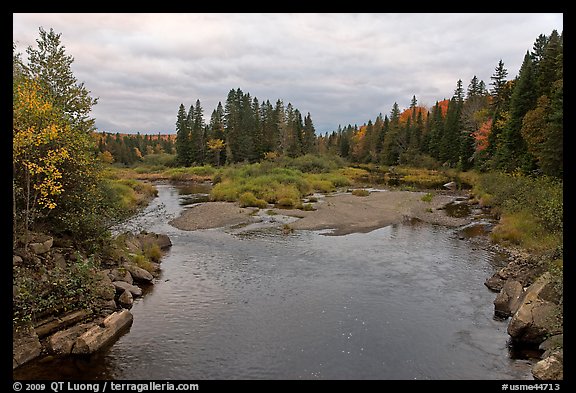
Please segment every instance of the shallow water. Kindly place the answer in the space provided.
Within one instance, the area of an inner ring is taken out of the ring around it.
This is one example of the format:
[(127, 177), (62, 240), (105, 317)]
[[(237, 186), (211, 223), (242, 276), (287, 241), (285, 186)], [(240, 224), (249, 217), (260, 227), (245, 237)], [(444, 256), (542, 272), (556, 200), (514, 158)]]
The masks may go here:
[(15, 378), (146, 379), (531, 379), (529, 361), (511, 359), (507, 345), (506, 322), (493, 319), (493, 302), (495, 295), (482, 284), (500, 264), (494, 254), (457, 237), (455, 230), (416, 222), (389, 226), (367, 233), (328, 237), (317, 231), (299, 231), (283, 235), (281, 227), (265, 226), (185, 232), (168, 225), (168, 221), (179, 214), (185, 201), (176, 187), (159, 184), (159, 196), (132, 227), (168, 234), (174, 244), (163, 259), (161, 275), (151, 290), (133, 304), (134, 324), (110, 349), (90, 358), (50, 360), (25, 366), (13, 373)]

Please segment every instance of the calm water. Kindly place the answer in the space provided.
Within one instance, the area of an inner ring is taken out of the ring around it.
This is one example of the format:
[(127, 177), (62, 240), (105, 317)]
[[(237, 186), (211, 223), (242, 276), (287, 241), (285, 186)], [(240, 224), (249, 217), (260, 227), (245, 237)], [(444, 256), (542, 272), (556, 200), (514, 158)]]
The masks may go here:
[(365, 234), (326, 236), (322, 232), (299, 231), (285, 236), (278, 228), (241, 229), (218, 229), (188, 232), (179, 230), (166, 223), (181, 212), (183, 201), (194, 198), (169, 185), (158, 185), (159, 196), (135, 225), (143, 229), (168, 234), (174, 244), (163, 259), (161, 275), (155, 285), (133, 306), (134, 322), (130, 330), (106, 351), (90, 358), (37, 362), (16, 371), (14, 378), (147, 379), (531, 379), (528, 361), (510, 359), (507, 344), (506, 322), (493, 320), (493, 294), (482, 283), (496, 270), (495, 256), (465, 240), (459, 240), (454, 230), (420, 223), (393, 225)]

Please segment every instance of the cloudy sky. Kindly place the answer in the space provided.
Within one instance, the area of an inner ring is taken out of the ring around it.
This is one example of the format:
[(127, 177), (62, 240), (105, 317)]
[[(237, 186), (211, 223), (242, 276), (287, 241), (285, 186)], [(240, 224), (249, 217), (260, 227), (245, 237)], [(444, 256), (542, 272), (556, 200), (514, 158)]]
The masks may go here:
[(203, 105), (206, 122), (220, 100), (223, 105), (230, 89), (238, 88), (261, 101), (282, 99), (286, 106), (290, 101), (304, 115), (310, 111), (317, 133), (331, 132), (341, 125), (362, 124), (382, 113), (387, 115), (396, 101), (401, 109), (408, 107), (413, 94), (420, 104), (430, 107), (438, 100), (452, 97), (458, 78), (466, 88), (474, 75), (488, 84), (500, 58), (508, 70), (510, 79), (516, 76), (524, 56), (539, 35), (563, 30), (563, 15), (542, 13), (502, 14), (230, 14), (46, 14), (13, 14), (13, 38), (24, 57), (28, 45), (35, 46), (39, 27), (59, 33), (68, 54), (75, 58), (72, 67), (76, 77), (100, 102), (92, 109), (99, 131), (155, 133), (173, 132), (179, 105), (183, 103), (187, 109), (199, 99)]

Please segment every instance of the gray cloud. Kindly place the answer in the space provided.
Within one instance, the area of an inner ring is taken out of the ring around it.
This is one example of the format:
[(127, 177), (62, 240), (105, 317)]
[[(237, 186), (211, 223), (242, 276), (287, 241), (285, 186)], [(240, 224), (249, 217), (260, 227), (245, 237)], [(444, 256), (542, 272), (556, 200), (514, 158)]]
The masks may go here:
[(62, 33), (62, 41), (68, 53), (74, 57), (73, 69), (76, 76), (100, 100), (92, 111), (100, 130), (117, 132), (173, 132), (178, 107), (182, 102), (187, 108), (200, 98), (207, 121), (219, 101), (224, 102), (229, 90), (238, 87), (261, 100), (290, 102), (303, 113), (310, 112), (318, 132), (330, 132), (340, 125), (361, 124), (381, 113), (388, 114), (394, 102), (406, 108), (414, 94), (421, 104), (431, 106), (438, 100), (451, 97), (459, 78), (466, 87), (475, 74), (488, 85), (498, 61), (503, 60), (511, 78), (516, 76), (525, 52), (531, 50), (536, 36), (563, 29), (563, 14), (502, 14), (13, 14), (13, 38), (23, 55), (27, 46), (35, 44), (40, 26)]

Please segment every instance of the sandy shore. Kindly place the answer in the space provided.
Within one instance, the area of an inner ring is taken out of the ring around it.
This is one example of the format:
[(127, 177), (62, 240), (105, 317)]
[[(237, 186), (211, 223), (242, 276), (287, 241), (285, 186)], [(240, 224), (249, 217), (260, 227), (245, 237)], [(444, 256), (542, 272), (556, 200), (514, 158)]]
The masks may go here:
[[(348, 193), (324, 197), (312, 205), (318, 210), (313, 211), (291, 210), (271, 208), (276, 214), (296, 217), (300, 219), (288, 225), (295, 230), (312, 230), (331, 229), (333, 235), (340, 235), (357, 232), (368, 232), (372, 230), (414, 218), (430, 223), (454, 227), (468, 224), (472, 220), (467, 217), (462, 218), (450, 217), (441, 208), (454, 200), (457, 195), (441, 194), (435, 194), (431, 202), (421, 201), (426, 192), (394, 191), (376, 191), (365, 197), (355, 196)], [(251, 208), (241, 208), (237, 203), (217, 202), (209, 202), (186, 209), (179, 217), (172, 220), (170, 224), (182, 230), (191, 230), (215, 228), (254, 223), (262, 220), (260, 216), (253, 214), (259, 209)]]

